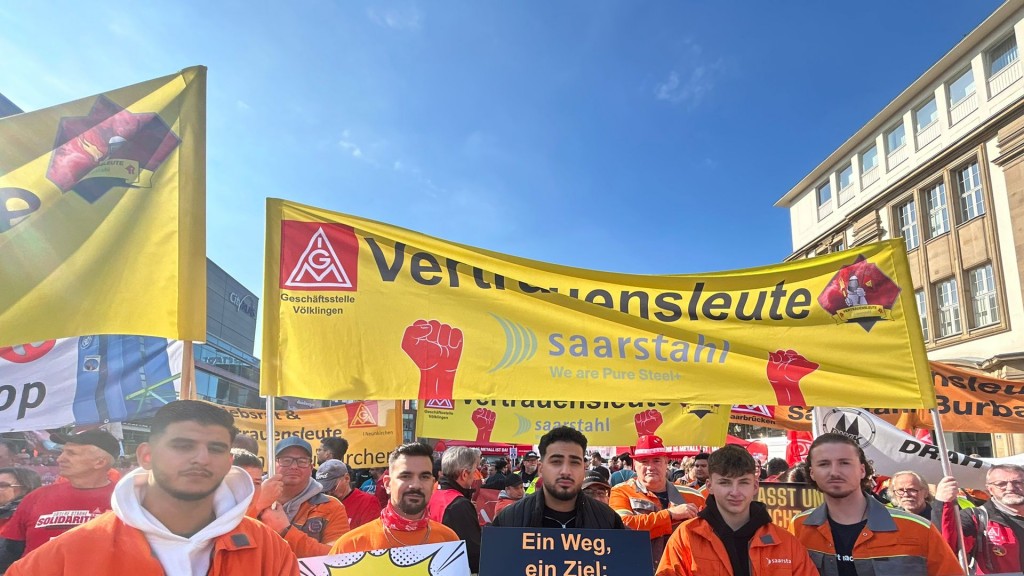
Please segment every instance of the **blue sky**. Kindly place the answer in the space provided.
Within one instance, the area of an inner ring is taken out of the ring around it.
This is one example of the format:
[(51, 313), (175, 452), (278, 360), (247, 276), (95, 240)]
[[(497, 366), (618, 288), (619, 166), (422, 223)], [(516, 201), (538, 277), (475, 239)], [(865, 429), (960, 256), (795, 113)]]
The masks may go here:
[(791, 251), (788, 213), (772, 204), (995, 9), (996, 1), (737, 2), (733, 1), (382, 2), (48, 2), (8, 0), (0, 4), (0, 92), (28, 111), (161, 76), (195, 64), (208, 65), (208, 255), (253, 291), (262, 293), (264, 197), (275, 196), (383, 221), (455, 241), (560, 264), (633, 273), (690, 273), (748, 267), (782, 261)]

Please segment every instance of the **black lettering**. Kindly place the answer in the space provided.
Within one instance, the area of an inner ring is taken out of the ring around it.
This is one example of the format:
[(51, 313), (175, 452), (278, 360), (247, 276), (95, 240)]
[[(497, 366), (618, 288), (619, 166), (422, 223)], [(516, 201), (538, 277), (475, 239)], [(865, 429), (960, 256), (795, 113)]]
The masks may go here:
[(765, 291), (759, 291), (757, 301), (753, 310), (749, 314), (745, 310), (750, 294), (749, 292), (744, 291), (739, 296), (736, 312), (736, 316), (740, 321), (762, 320), (762, 312), (766, 297)]
[(18, 413), (18, 419), (24, 418), (28, 409), (35, 408), (41, 404), (46, 395), (46, 389), (44, 384), (40, 382), (33, 382), (25, 385), (22, 391), (22, 397)]
[(424, 273), (428, 273), (437, 274), (441, 272), (441, 267), (436, 258), (431, 254), (420, 252), (416, 252), (411, 258), (411, 275), (414, 281), (420, 284), (430, 286), (439, 284), (443, 278), (440, 275), (428, 277), (424, 277)]
[(810, 312), (810, 305), (812, 297), (811, 292), (803, 287), (794, 291), (791, 295), (787, 304), (786, 313), (790, 318), (797, 319), (802, 319), (807, 317)]
[(784, 287), (785, 281), (782, 281), (777, 284), (771, 293), (772, 301), (769, 313), (769, 318), (773, 320), (782, 320), (783, 317), (779, 311), (782, 299), (786, 296), (787, 293)]
[[(10, 187), (12, 188), (0, 188), (0, 233), (6, 232), (21, 221), (21, 219), (38, 210), (41, 206), (41, 201), (38, 196), (29, 191), (24, 189)], [(26, 205), (24, 208), (19, 207), (17, 208), (12, 207), (12, 200), (19, 200)]]
[(459, 287), (459, 279), (458, 274), (457, 267), (460, 263), (458, 261), (451, 259), (447, 259), (445, 266), (448, 272), (449, 278), (449, 287), (455, 288)]
[[(585, 301), (591, 303), (607, 308), (614, 309), (614, 304), (612, 296), (608, 291), (601, 289), (596, 289), (587, 294)], [(598, 298), (604, 299), (603, 303), (597, 301)]]
[(728, 310), (732, 303), (731, 296), (727, 293), (717, 292), (708, 297), (704, 302), (702, 309), (703, 314), (707, 319), (714, 320), (726, 320), (729, 315), (727, 311), (719, 313), (720, 310)]
[(688, 308), (689, 312), (689, 319), (692, 321), (697, 321), (698, 317), (697, 313), (699, 300), (704, 287), (704, 282), (698, 282), (695, 286)]
[(622, 291), (620, 294), (620, 299), (619, 310), (625, 313), (631, 314), (630, 307), (630, 300), (637, 299), (639, 306), (638, 316), (644, 319), (649, 319), (649, 293), (641, 291)]
[(668, 312), (656, 312), (654, 315), (657, 320), (668, 323), (678, 321), (682, 316), (682, 311), (680, 307), (676, 302), (682, 299), (682, 295), (678, 293), (670, 292), (660, 293), (655, 299), (655, 304), (659, 309)]
[(394, 247), (395, 257), (393, 264), (387, 264), (383, 251), (374, 239), (366, 236), (365, 240), (373, 256), (382, 280), (386, 282), (393, 282), (396, 278), (404, 263), (405, 245), (400, 242), (396, 242)]

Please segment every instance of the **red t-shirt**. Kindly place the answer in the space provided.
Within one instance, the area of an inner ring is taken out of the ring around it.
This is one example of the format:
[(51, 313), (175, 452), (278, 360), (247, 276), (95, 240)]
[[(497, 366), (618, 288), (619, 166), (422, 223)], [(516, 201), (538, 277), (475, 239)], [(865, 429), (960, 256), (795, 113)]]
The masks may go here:
[(341, 502), (345, 507), (349, 518), (350, 528), (355, 528), (379, 518), (382, 509), (375, 496), (357, 489), (351, 491)]
[(76, 489), (69, 483), (59, 483), (37, 489), (25, 496), (13, 515), (0, 532), (0, 536), (7, 539), (25, 542), (25, 555), (57, 536), (100, 515), (111, 509), (111, 497), (115, 484), (111, 483), (103, 487), (90, 489)]

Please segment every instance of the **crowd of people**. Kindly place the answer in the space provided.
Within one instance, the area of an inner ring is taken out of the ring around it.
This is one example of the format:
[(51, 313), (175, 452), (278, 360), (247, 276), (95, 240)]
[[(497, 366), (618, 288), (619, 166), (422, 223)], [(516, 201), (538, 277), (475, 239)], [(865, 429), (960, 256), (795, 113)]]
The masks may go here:
[[(337, 437), (314, 447), (299, 437), (287, 437), (274, 445), (275, 474), (268, 476), (251, 438), (237, 434), (229, 412), (207, 403), (183, 400), (164, 405), (152, 419), (149, 440), (137, 448), (138, 468), (119, 474), (120, 443), (106, 431), (98, 430), (53, 438), (63, 446), (57, 461), (60, 478), (47, 486), (30, 467), (19, 466), (14, 444), (0, 440), (0, 573), (15, 576), (128, 574), (155, 575), (299, 574), (297, 558), (464, 540), (470, 570), (478, 573), (485, 523), (494, 527), (626, 530), (643, 531), (650, 540), (650, 550), (622, 550), (619, 554), (649, 554), (657, 575), (943, 575), (964, 574), (955, 552), (959, 551), (958, 518), (963, 530), (964, 554), (977, 575), (1022, 571), (1024, 557), (1024, 467), (998, 464), (989, 468), (985, 493), (961, 489), (954, 477), (931, 480), (906, 470), (880, 483), (857, 442), (841, 434), (821, 434), (811, 444), (805, 462), (791, 468), (780, 458), (762, 464), (744, 449), (735, 445), (676, 461), (657, 435), (641, 436), (632, 452), (606, 459), (588, 448), (586, 435), (568, 426), (551, 430), (517, 463), (502, 459), (486, 462), (476, 448), (454, 446), (437, 455), (423, 443), (403, 444), (390, 453), (387, 466), (360, 480), (344, 463), (348, 443)], [(824, 504), (796, 515), (787, 529), (776, 525), (757, 497), (760, 483), (779, 481), (803, 483), (821, 492)], [(480, 513), (479, 492), (496, 493), (490, 515)]]

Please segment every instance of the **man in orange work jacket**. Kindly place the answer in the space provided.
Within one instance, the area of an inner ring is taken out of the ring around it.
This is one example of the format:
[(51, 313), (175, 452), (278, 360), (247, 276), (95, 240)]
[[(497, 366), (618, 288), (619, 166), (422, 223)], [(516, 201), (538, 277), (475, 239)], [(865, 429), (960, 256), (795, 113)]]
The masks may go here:
[(299, 575), (297, 560), (285, 541), (264, 525), (244, 515), (254, 493), (253, 482), (243, 470), (232, 467), (231, 442), (236, 432), (231, 414), (219, 407), (199, 401), (184, 400), (168, 403), (157, 412), (151, 423), (150, 439), (136, 449), (141, 468), (126, 475), (116, 486), (111, 500), (112, 511), (50, 541), (11, 566), (5, 576), (103, 576), (119, 574), (138, 576), (162, 576), (166, 574), (202, 574), (210, 576), (249, 574)]
[(770, 515), (763, 504), (755, 501), (759, 483), (754, 459), (746, 450), (731, 444), (711, 454), (707, 461), (710, 475), (707, 485), (710, 492), (706, 507), (694, 519), (684, 522), (669, 539), (655, 576), (690, 576), (713, 575), (744, 576), (817, 576), (817, 572), (804, 547), (793, 535), (772, 524)]
[(661, 557), (665, 544), (675, 527), (682, 521), (695, 517), (698, 511), (704, 507), (704, 497), (698, 491), (685, 487), (677, 487), (668, 482), (668, 454), (660, 437), (653, 435), (639, 436), (634, 454), (636, 477), (612, 488), (609, 504), (620, 516), (628, 529), (649, 531), (651, 540), (653, 561), (656, 566)]

